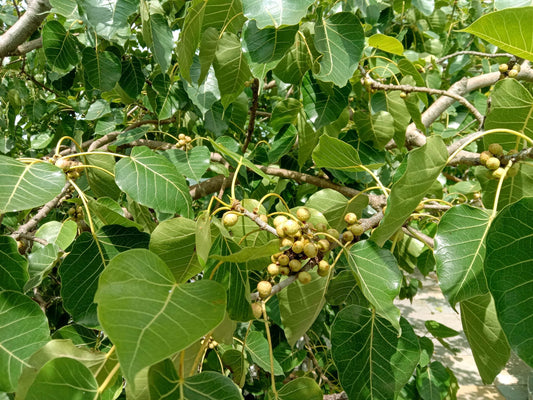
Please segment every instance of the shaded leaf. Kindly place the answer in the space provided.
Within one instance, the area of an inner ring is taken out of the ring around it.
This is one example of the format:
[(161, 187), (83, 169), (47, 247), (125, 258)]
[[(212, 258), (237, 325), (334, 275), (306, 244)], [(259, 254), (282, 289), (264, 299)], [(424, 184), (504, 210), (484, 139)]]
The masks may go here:
[(317, 167), (341, 170), (347, 172), (354, 172), (361, 171), (360, 167), (361, 163), (358, 152), (354, 147), (339, 139), (326, 135), (322, 135), (320, 138), (319, 144), (313, 152), (313, 160)]
[(372, 142), (375, 148), (382, 150), (385, 146), (393, 137), (395, 132), (394, 125), (394, 119), (390, 113), (386, 111), (380, 111), (375, 114), (371, 115), (369, 113), (361, 111), (355, 111), (353, 118), (357, 128), (357, 130), (361, 139), (366, 142)]
[(51, 66), (56, 69), (65, 71), (69, 70), (78, 63), (79, 55), (76, 44), (76, 40), (69, 30), (68, 33), (59, 21), (55, 20), (49, 20), (43, 27), (42, 35), (44, 52), (46, 59)]
[(103, 249), (105, 260), (108, 261), (121, 252), (135, 248), (143, 248), (148, 249), (150, 239), (150, 235), (140, 231), (134, 227), (125, 227), (121, 225), (107, 225), (102, 227), (101, 227), (97, 233), (98, 240)]
[(0, 290), (7, 290), (22, 291), (26, 282), (29, 278), (28, 267), (28, 262), (23, 256), (19, 254), (17, 243), (12, 237), (6, 236), (0, 236)]
[(28, 256), (28, 267), (29, 279), (25, 284), (23, 290), (27, 291), (39, 285), (47, 274), (52, 270), (59, 258), (60, 248), (55, 243), (50, 243), (43, 247), (35, 247)]
[(281, 400), (298, 400), (302, 399), (311, 400), (322, 400), (323, 396), (322, 391), (316, 382), (312, 378), (306, 377), (301, 377), (290, 381), (278, 390), (278, 395)]
[[(267, 340), (261, 332), (255, 331), (251, 331), (246, 338), (246, 349), (249, 353), (253, 362), (257, 364), (261, 368), (266, 371), (271, 372), (270, 353), (270, 348)], [(273, 361), (275, 375), (284, 375), (283, 370), (275, 358)]]
[(326, 295), (326, 300), (333, 305), (340, 305), (344, 304), (351, 305), (359, 305), (365, 308), (369, 306), (369, 303), (362, 293), (358, 285), (354, 275), (351, 271), (344, 270), (335, 276), (329, 283)]
[(141, 12), (143, 19), (142, 30), (144, 39), (146, 43), (152, 51), (155, 60), (159, 65), (163, 73), (167, 71), (170, 65), (173, 47), (174, 45), (172, 33), (165, 15), (161, 13)]
[(254, 20), (250, 20), (245, 26), (243, 34), (243, 40), (252, 61), (256, 63), (267, 63), (281, 59), (292, 45), (295, 39), (295, 35), (298, 30), (298, 25), (289, 26), (278, 28), (269, 28), (259, 29)]
[(122, 70), (121, 63), (117, 56), (115, 54), (108, 51), (98, 52), (92, 47), (85, 47), (82, 52), (82, 61), (87, 79), (90, 85), (103, 91), (111, 90), (120, 79)]
[(198, 182), (199, 182), (203, 175), (209, 167), (211, 154), (209, 150), (206, 146), (196, 146), (187, 151), (176, 149), (167, 150), (164, 154), (169, 158), (176, 168), (179, 171), (188, 178), (191, 178)]
[(142, 69), (142, 65), (140, 61), (137, 57), (131, 57), (121, 62), (122, 73), (119, 80), (119, 84), (126, 94), (132, 98), (136, 98), (140, 94), (145, 82), (145, 78)]

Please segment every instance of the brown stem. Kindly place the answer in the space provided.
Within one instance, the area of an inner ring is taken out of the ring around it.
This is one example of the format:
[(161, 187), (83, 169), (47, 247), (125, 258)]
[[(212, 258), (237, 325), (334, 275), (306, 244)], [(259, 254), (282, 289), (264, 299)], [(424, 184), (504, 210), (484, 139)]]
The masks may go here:
[(249, 121), (247, 131), (247, 135), (244, 143), (241, 150), (244, 155), (249, 145), (252, 138), (255, 127), (256, 114), (258, 106), (259, 82), (258, 78), (254, 78), (251, 86), (252, 94), (252, 103), (249, 112)]
[(435, 62), (437, 63), (441, 63), (451, 58), (462, 55), (470, 55), (488, 58), (504, 57), (511, 58), (515, 58), (515, 56), (511, 54), (507, 53), (487, 53), (475, 51), (469, 51), (465, 50), (463, 51), (459, 51), (445, 56), (436, 60)]

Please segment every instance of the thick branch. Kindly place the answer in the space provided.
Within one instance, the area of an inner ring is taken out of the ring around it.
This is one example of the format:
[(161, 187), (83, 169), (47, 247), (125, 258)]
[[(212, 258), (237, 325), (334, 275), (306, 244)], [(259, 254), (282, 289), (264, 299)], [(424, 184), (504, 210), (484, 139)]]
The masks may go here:
[(0, 59), (11, 54), (16, 51), (18, 47), (24, 43), (39, 27), (47, 15), (51, 8), (48, 0), (28, 0), (28, 7), (24, 15), (0, 37)]
[(210, 194), (217, 192), (222, 188), (224, 189), (230, 186), (232, 181), (233, 173), (231, 173), (227, 178), (223, 175), (218, 175), (212, 178), (206, 180), (190, 187), (190, 194), (193, 200), (199, 199)]
[(18, 46), (12, 53), (8, 54), (10, 56), (18, 56), (23, 55), (38, 48), (42, 48), (42, 37), (39, 37), (39, 38), (26, 42)]

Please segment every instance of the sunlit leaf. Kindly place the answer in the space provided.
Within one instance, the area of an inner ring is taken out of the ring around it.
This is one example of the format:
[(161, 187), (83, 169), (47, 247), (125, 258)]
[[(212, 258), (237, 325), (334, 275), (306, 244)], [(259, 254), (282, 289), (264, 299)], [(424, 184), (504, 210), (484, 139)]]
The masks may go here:
[[(249, 353), (254, 363), (266, 371), (271, 371), (270, 362), (270, 354), (269, 345), (267, 340), (261, 332), (255, 331), (251, 331), (248, 335), (246, 339), (246, 349)], [(273, 363), (275, 375), (283, 375), (283, 370), (279, 364), (277, 360), (274, 359)]]
[(402, 55), (404, 50), (402, 43), (397, 39), (393, 37), (378, 33), (371, 36), (368, 40), (368, 45), (375, 48), (394, 54), (398, 55)]
[(284, 25), (292, 25), (296, 24), (306, 15), (308, 7), (313, 4), (313, 0), (270, 0), (266, 1), (258, 0), (243, 0), (244, 15), (250, 19), (255, 19), (259, 28), (261, 29), (268, 26), (278, 27)]

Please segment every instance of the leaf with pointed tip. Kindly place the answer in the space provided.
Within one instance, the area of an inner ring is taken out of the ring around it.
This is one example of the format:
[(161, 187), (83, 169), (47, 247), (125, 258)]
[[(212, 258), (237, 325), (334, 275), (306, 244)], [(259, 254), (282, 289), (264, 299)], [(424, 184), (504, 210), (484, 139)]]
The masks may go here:
[(311, 400), (323, 400), (323, 394), (321, 389), (317, 383), (312, 378), (306, 377), (301, 377), (290, 381), (278, 390), (279, 399), (284, 400), (298, 400), (302, 399)]
[(138, 0), (81, 0), (79, 4), (84, 9), (89, 26), (93, 28), (97, 34), (105, 39), (113, 41), (117, 41), (122, 44), (128, 39), (131, 33), (128, 21), (128, 17), (137, 11), (138, 7)]
[(28, 256), (28, 267), (29, 279), (25, 284), (23, 289), (25, 292), (39, 285), (47, 274), (52, 270), (59, 258), (59, 254), (60, 250), (59, 246), (53, 243), (50, 243), (43, 247), (34, 247), (32, 251)]
[(28, 262), (18, 251), (17, 242), (12, 237), (6, 236), (0, 236), (0, 290), (7, 290), (22, 291), (26, 282), (29, 278), (28, 267)]
[(0, 168), (2, 171), (0, 178), (0, 214), (14, 211), (14, 212), (41, 206), (54, 198), (60, 194), (65, 184), (65, 175), (62, 170), (48, 163), (41, 162), (26, 164), (9, 157), (4, 156), (0, 156)]
[(145, 77), (142, 70), (142, 65), (140, 61), (137, 57), (133, 56), (121, 62), (122, 73), (119, 82), (120, 87), (125, 91), (127, 95), (134, 99), (140, 94), (144, 85), (145, 81)]
[(298, 24), (303, 17), (307, 14), (307, 9), (313, 4), (313, 0), (242, 0), (243, 5), (244, 15), (249, 19), (255, 19), (258, 27), (261, 29), (268, 26), (273, 26), (277, 28), (283, 25), (293, 25)]
[(151, 94), (150, 100), (159, 116), (159, 119), (166, 119), (172, 117), (188, 100), (186, 92), (177, 81), (173, 80), (166, 74), (162, 73), (157, 75), (153, 78), (151, 90), (147, 93)]
[[(200, 39), (202, 21), (204, 16), (205, 9), (207, 2), (197, 0), (192, 2), (192, 5), (187, 10), (177, 46), (177, 55), (179, 62), (181, 75), (189, 82), (191, 82), (190, 69), (193, 64), (193, 61), (197, 46)], [(218, 38), (218, 32), (213, 27), (215, 36)]]
[(533, 7), (522, 7), (520, 8), (511, 8), (489, 13), (476, 20), (469, 26), (461, 31), (475, 35), (497, 46), (502, 50), (507, 51), (518, 57), (533, 61), (533, 53), (530, 42), (527, 38), (533, 36), (533, 28), (530, 22), (533, 17)]
[(184, 216), (188, 217), (192, 214), (191, 205), (192, 201), (187, 183), (183, 175), (179, 174), (174, 165), (163, 156), (155, 153), (147, 147), (142, 146), (133, 148), (130, 156), (122, 159), (115, 166), (115, 179), (118, 186), (133, 199), (139, 203), (155, 209), (160, 212), (169, 213), (179, 213)]
[(504, 333), (498, 320), (494, 301), (491, 295), (488, 293), (481, 296), (473, 297), (460, 303), (461, 311), (461, 318), (463, 329), (471, 348), (477, 368), (484, 384), (492, 384), (496, 377), (506, 365), (510, 355), (510, 348)]
[(488, 292), (483, 266), (485, 257), (485, 239), (490, 226), (490, 215), (488, 211), (466, 205), (460, 205), (450, 209), (444, 214), (439, 223), (435, 240), (435, 251), (436, 265), (440, 287), (453, 308), (457, 303)]
[(280, 78), (283, 82), (295, 84), (300, 84), (304, 75), (312, 67), (312, 62), (318, 55), (313, 53), (314, 47), (314, 45), (310, 42), (311, 34), (305, 25), (294, 38), (294, 44), (286, 53), (273, 70), (274, 74)]
[(533, 346), (531, 346), (531, 332), (533, 332), (533, 319), (530, 312), (533, 308), (533, 270), (531, 266), (533, 262), (531, 250), (533, 246), (533, 223), (531, 219), (533, 212), (533, 197), (527, 197), (502, 209), (491, 224), (486, 240), (485, 272), (489, 289), (493, 297), (499, 321), (513, 351), (529, 365), (533, 367)]
[(425, 145), (409, 152), (405, 171), (401, 177), (393, 184), (387, 205), (385, 215), (379, 226), (375, 229), (371, 237), (378, 245), (382, 246), (403, 224), (408, 217), (415, 209), (419, 203), (428, 192), (447, 162), (448, 152), (442, 138), (438, 136), (430, 136)]
[(98, 315), (101, 324), (116, 348), (122, 370), (128, 381), (132, 384), (135, 377), (143, 368), (153, 365), (192, 344), (217, 326), (224, 319), (226, 298), (224, 288), (215, 281), (203, 280), (192, 283), (178, 284), (166, 264), (155, 254), (143, 249), (134, 249), (122, 253), (113, 258), (101, 275), (95, 299), (98, 304)]
[[(260, 331), (253, 331), (248, 334), (246, 341), (246, 349), (249, 353), (253, 362), (257, 364), (261, 368), (266, 371), (271, 372), (270, 355), (270, 347), (267, 340)], [(273, 361), (274, 370), (274, 374), (278, 376), (280, 375), (284, 375), (283, 370), (278, 362), (275, 358)]]
[(0, 376), (0, 390), (4, 392), (15, 392), (18, 380), (31, 355), (46, 343), (49, 339), (49, 333), (48, 320), (36, 302), (23, 294), (11, 291), (1, 291), (0, 296), (0, 370), (4, 371)]
[(152, 51), (155, 60), (159, 65), (163, 73), (167, 71), (170, 65), (174, 43), (171, 29), (169, 28), (167, 17), (160, 13), (153, 13), (143, 20), (142, 30), (144, 39)]
[(198, 183), (209, 167), (211, 155), (209, 149), (205, 146), (196, 146), (187, 151), (176, 149), (167, 150), (163, 155), (166, 155), (175, 166), (177, 170), (183, 173), (188, 178), (192, 178)]
[(404, 48), (401, 42), (397, 39), (393, 37), (378, 33), (371, 36), (368, 40), (368, 45), (377, 49), (394, 54), (399, 55), (403, 55)]
[(391, 114), (386, 111), (380, 111), (375, 114), (371, 115), (369, 113), (361, 111), (355, 111), (353, 118), (355, 124), (356, 124), (360, 139), (366, 142), (372, 142), (372, 143), (376, 149), (383, 150), (386, 144), (393, 138), (395, 130), (394, 129), (394, 120)]
[(346, 85), (356, 69), (364, 47), (365, 38), (363, 29), (359, 20), (352, 12), (341, 12), (332, 15), (317, 22), (315, 29), (315, 47), (323, 56), (320, 60), (320, 72), (314, 76), (321, 81), (332, 82), (336, 85), (342, 87)]
[(298, 28), (298, 25), (288, 26), (276, 29), (270, 28), (259, 29), (254, 20), (250, 20), (245, 26), (243, 34), (243, 40), (252, 61), (256, 63), (268, 63), (282, 58), (290, 47), (293, 45)]
[(341, 170), (347, 172), (355, 172), (363, 170), (359, 167), (361, 163), (358, 152), (354, 147), (339, 139), (324, 134), (320, 138), (319, 143), (313, 152), (313, 160), (318, 168), (324, 168)]
[(121, 62), (115, 54), (109, 51), (97, 52), (93, 47), (85, 47), (82, 52), (82, 62), (85, 69), (85, 74), (90, 85), (103, 91), (107, 91), (113, 89), (115, 85), (119, 80), (121, 76), (122, 70)]
[(410, 379), (419, 359), (419, 346), (417, 337), (412, 328), (406, 320), (401, 318), (400, 323), (402, 335), (398, 337), (398, 332), (389, 321), (376, 315), (369, 310), (359, 306), (351, 305), (339, 312), (331, 328), (331, 336), (332, 356), (338, 370), (341, 385), (351, 400), (383, 399), (384, 400), (393, 399)]
[(58, 20), (49, 20), (43, 27), (42, 35), (44, 52), (46, 59), (52, 68), (62, 71), (68, 71), (79, 62), (79, 53), (76, 44), (76, 40), (69, 30), (68, 33)]
[(304, 335), (314, 322), (321, 310), (325, 302), (325, 292), (327, 288), (327, 280), (317, 275), (316, 271), (310, 271), (312, 278), (311, 282), (305, 285), (298, 282), (293, 283), (285, 289), (278, 293), (278, 298), (281, 317), (288, 343), (292, 346)]
[(355, 276), (362, 292), (367, 299), (375, 308), (377, 313), (388, 320), (395, 329), (399, 330), (400, 310), (393, 303), (394, 299), (399, 295), (403, 276), (399, 268), (396, 260), (389, 250), (380, 248), (373, 241), (365, 240), (356, 243), (350, 248), (348, 258), (348, 264)]

